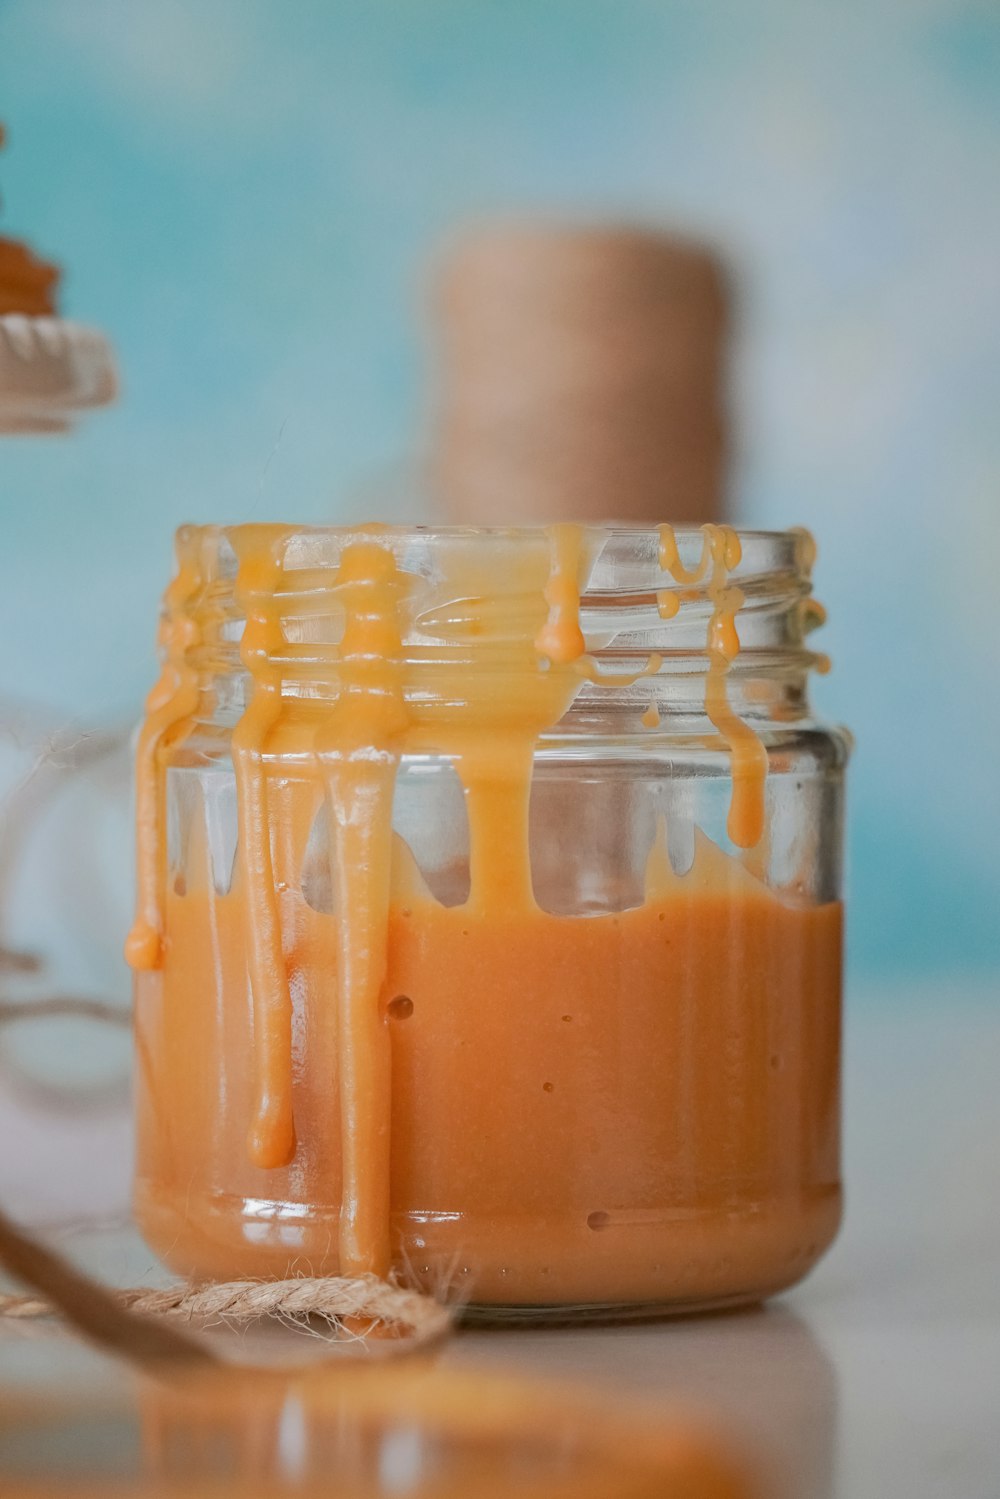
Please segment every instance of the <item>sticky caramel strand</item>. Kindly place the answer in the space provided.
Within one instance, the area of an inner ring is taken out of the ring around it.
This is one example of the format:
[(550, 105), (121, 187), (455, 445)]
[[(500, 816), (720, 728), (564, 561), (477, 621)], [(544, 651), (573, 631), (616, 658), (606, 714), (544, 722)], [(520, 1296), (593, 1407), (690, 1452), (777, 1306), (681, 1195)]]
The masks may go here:
[(575, 661), (586, 652), (586, 644), (580, 625), (581, 570), (583, 559), (583, 534), (580, 525), (562, 523), (548, 528), (552, 559), (551, 572), (543, 594), (549, 611), (545, 623), (535, 639), (536, 650), (554, 664), (563, 665)]
[(134, 971), (151, 971), (160, 967), (163, 959), (163, 908), (166, 873), (165, 785), (159, 762), (160, 751), (185, 733), (199, 704), (199, 675), (189, 659), (191, 650), (200, 643), (200, 632), (191, 607), (202, 586), (201, 537), (193, 527), (180, 528), (176, 538), (177, 573), (164, 594), (158, 642), (162, 663), (161, 677), (148, 695), (136, 752), (136, 827), (137, 913), (125, 945), (125, 959)]
[[(669, 526), (660, 526), (659, 558), (661, 569), (686, 588), (704, 583), (712, 608), (706, 643), (708, 663), (705, 685), (705, 713), (727, 744), (731, 756), (732, 792), (726, 830), (735, 846), (749, 850), (759, 844), (764, 832), (767, 752), (758, 734), (733, 711), (728, 696), (728, 675), (741, 647), (735, 618), (744, 602), (743, 592), (729, 581), (743, 554), (738, 534), (729, 526), (709, 524), (702, 528), (702, 549), (698, 563), (690, 570), (681, 565), (675, 531)], [(665, 606), (663, 601), (676, 595), (658, 594), (661, 617), (676, 613), (676, 604)]]
[(237, 862), (245, 900), (247, 957), (253, 1010), (255, 1068), (255, 1092), (247, 1145), (251, 1161), (265, 1169), (287, 1165), (295, 1155), (296, 1141), (292, 1103), (292, 1003), (283, 949), (278, 897), (274, 879), (265, 756), (267, 739), (282, 714), (282, 669), (277, 659), (285, 646), (278, 594), (284, 571), (284, 557), (289, 531), (271, 526), (243, 526), (232, 534), (238, 565), (235, 593), (246, 614), (240, 656), (252, 684), (251, 699), (232, 734), (232, 750), (237, 792), (238, 839)]
[(630, 676), (617, 673), (603, 673), (588, 651), (580, 622), (581, 595), (588, 569), (584, 547), (585, 529), (578, 524), (562, 523), (547, 528), (551, 553), (551, 571), (543, 593), (549, 611), (545, 623), (535, 639), (535, 649), (554, 666), (571, 667), (575, 676), (596, 686), (627, 687), (644, 678), (657, 674), (663, 665), (660, 653), (651, 653), (644, 668)]
[[(810, 594), (808, 587), (816, 560), (817, 552), (816, 542), (810, 531), (802, 527), (796, 527), (791, 532), (795, 539), (795, 556), (797, 568), (806, 581), (806, 590), (798, 605), (798, 626), (804, 641), (812, 632), (826, 623), (827, 612), (824, 606)], [(831, 670), (830, 657), (824, 653), (810, 651), (809, 656), (810, 667), (822, 676)]]
[(331, 877), (337, 933), (338, 1025), (343, 1189), (339, 1233), (339, 1264), (342, 1275), (371, 1272), (384, 1277), (391, 1267), (389, 1224), (390, 1112), (390, 1037), (381, 998), (386, 966), (392, 847), (392, 804), (402, 741), (409, 722), (405, 699), (401, 608), (408, 586), (390, 551), (375, 541), (360, 541), (344, 548), (333, 586), (344, 608), (345, 627), (339, 650), (339, 698), (316, 738), (316, 753), (325, 788), (330, 834)]

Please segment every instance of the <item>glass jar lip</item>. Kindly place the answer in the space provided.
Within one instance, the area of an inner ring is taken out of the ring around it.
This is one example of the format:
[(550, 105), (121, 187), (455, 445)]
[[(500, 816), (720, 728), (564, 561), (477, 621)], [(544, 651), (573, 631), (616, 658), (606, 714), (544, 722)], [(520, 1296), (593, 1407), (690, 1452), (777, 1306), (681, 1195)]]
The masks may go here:
[[(178, 619), (181, 633), (194, 628), (193, 658), (220, 672), (238, 669), (240, 645), (248, 616), (267, 617), (280, 629), (267, 649), (271, 664), (291, 677), (334, 670), (345, 618), (339, 565), (348, 547), (356, 542), (381, 543), (413, 583), (403, 618), (402, 657), (416, 665), (471, 662), (504, 639), (538, 637), (548, 606), (547, 584), (561, 565), (559, 527), (502, 528), (358, 525), (300, 527), (252, 522), (244, 526), (187, 526), (178, 531), (178, 557), (183, 567), (165, 598), (165, 620)], [(784, 669), (800, 671), (823, 660), (806, 647), (806, 636), (825, 616), (810, 600), (814, 545), (808, 531), (734, 530), (723, 535), (725, 562), (720, 576), (720, 527), (582, 526), (571, 550), (580, 563), (579, 624), (587, 654), (596, 661), (650, 659), (704, 671), (720, 609), (738, 624), (739, 651), (733, 666), (738, 673), (776, 661)], [(239, 555), (257, 558), (251, 571), (241, 575)]]
[[(501, 540), (549, 538), (555, 525), (577, 525), (582, 531), (612, 537), (659, 537), (665, 525), (679, 538), (702, 538), (707, 524), (691, 522), (666, 522), (640, 525), (618, 521), (593, 522), (541, 522), (532, 525), (486, 526), (439, 524), (430, 522), (386, 523), (373, 521), (289, 524), (263, 522), (190, 524), (179, 527), (178, 534), (196, 532), (226, 536), (254, 528), (285, 532), (290, 539), (298, 536), (340, 538), (349, 536), (403, 540), (411, 538), (473, 539), (478, 537)], [(742, 540), (769, 541), (798, 538), (811, 535), (804, 527), (766, 528), (739, 525), (731, 521), (708, 524), (726, 527)]]
[[(199, 547), (211, 576), (223, 580), (236, 577), (236, 544), (243, 535), (271, 536), (280, 549), (283, 575), (314, 569), (321, 572), (338, 564), (344, 547), (357, 540), (378, 542), (389, 548), (405, 571), (426, 575), (435, 571), (434, 559), (479, 543), (490, 555), (507, 550), (511, 561), (527, 552), (550, 554), (562, 525), (490, 527), (365, 522), (357, 524), (304, 525), (257, 523), (230, 525), (183, 526), (177, 531), (178, 546)], [(672, 524), (655, 525), (568, 523), (580, 532), (584, 582), (580, 596), (633, 593), (656, 588), (691, 588), (698, 580), (685, 576), (693, 571), (706, 572), (709, 537), (720, 525)], [(724, 525), (737, 541), (739, 557), (726, 571), (735, 582), (754, 591), (782, 579), (782, 587), (807, 592), (817, 548), (810, 532), (798, 526), (779, 531)], [(665, 566), (664, 541), (675, 543), (677, 567)]]

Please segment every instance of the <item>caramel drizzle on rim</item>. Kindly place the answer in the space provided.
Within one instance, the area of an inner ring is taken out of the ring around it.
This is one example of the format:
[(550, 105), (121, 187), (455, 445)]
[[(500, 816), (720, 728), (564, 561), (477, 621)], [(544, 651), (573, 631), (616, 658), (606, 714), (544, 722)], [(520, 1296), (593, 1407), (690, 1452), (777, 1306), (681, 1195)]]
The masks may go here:
[[(731, 583), (731, 574), (742, 561), (742, 545), (734, 528), (710, 523), (702, 527), (702, 550), (697, 564), (689, 570), (681, 564), (675, 530), (669, 524), (659, 527), (659, 560), (661, 569), (686, 588), (704, 583), (712, 606), (706, 641), (708, 664), (705, 683), (705, 713), (728, 746), (731, 760), (732, 794), (726, 829), (732, 842), (741, 849), (752, 849), (760, 843), (765, 825), (765, 790), (768, 765), (767, 750), (757, 733), (737, 715), (730, 705), (727, 678), (741, 647), (735, 619), (744, 602), (743, 591)], [(678, 595), (662, 591), (656, 598), (662, 618), (677, 613)]]

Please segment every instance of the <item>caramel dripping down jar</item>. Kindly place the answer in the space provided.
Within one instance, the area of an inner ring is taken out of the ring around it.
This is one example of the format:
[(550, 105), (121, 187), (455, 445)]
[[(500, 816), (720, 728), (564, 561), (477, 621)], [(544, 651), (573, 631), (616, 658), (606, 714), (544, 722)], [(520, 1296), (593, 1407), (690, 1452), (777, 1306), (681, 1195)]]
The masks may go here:
[(842, 808), (848, 737), (816, 720), (808, 698), (811, 546), (803, 533), (736, 533), (727, 528), (317, 529), (258, 526), (183, 530), (161, 626), (162, 672), (139, 744), (139, 904), (129, 950), (135, 974), (138, 1128), (135, 1210), (146, 1239), (177, 1273), (202, 1279), (387, 1271), (496, 1315), (593, 1317), (731, 1305), (766, 1297), (801, 1279), (833, 1239), (840, 1218), (839, 1133)]

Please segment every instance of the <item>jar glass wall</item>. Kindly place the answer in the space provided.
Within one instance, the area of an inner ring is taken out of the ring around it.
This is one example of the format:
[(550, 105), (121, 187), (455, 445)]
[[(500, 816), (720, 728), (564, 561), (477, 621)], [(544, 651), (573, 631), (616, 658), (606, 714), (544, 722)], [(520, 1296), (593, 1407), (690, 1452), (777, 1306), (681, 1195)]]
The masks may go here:
[(801, 534), (554, 529), (550, 532), (298, 531), (260, 527), (183, 532), (161, 633), (166, 665), (140, 745), (140, 912), (130, 951), (135, 967), (139, 1136), (135, 1207), (146, 1238), (175, 1270), (200, 1278), (389, 1270), (475, 1305), (529, 1312), (676, 1309), (758, 1299), (800, 1279), (833, 1238), (839, 1219), (840, 833), (846, 739), (813, 719), (807, 698), (810, 544)]

